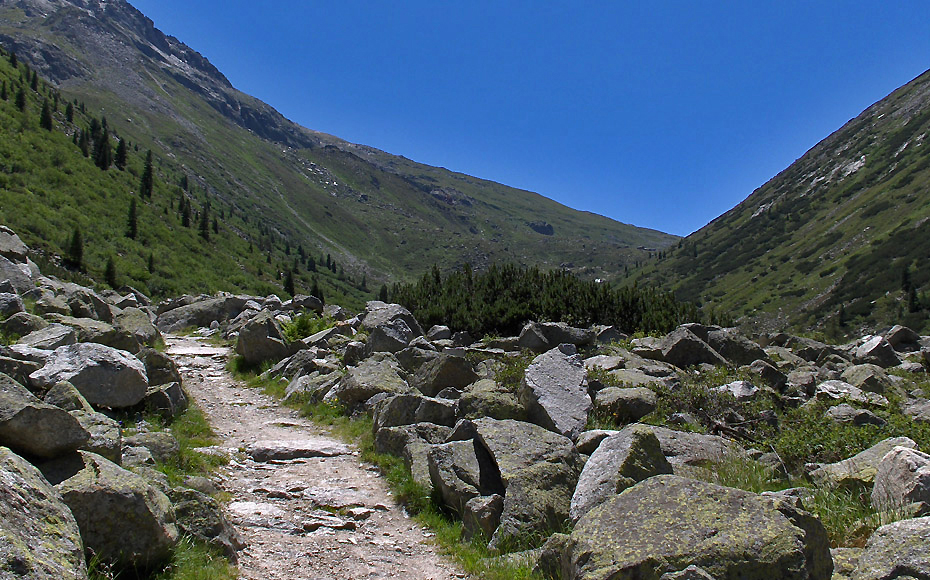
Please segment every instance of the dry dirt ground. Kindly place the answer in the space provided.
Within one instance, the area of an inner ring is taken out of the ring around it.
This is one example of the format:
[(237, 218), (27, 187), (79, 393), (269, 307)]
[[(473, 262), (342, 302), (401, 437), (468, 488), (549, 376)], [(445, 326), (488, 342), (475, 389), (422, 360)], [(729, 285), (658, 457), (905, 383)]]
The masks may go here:
[(258, 580), (283, 579), (367, 579), (398, 578), (447, 580), (467, 577), (430, 543), (431, 534), (411, 520), (391, 497), (386, 485), (374, 468), (359, 461), (358, 451), (327, 435), (326, 431), (255, 389), (246, 388), (225, 370), (230, 348), (211, 346), (193, 337), (167, 337), (168, 350), (181, 369), (187, 391), (205, 413), (222, 443), (218, 445), (234, 459), (220, 471), (220, 486), (231, 495), (227, 513), (248, 546), (238, 553), (241, 578)]

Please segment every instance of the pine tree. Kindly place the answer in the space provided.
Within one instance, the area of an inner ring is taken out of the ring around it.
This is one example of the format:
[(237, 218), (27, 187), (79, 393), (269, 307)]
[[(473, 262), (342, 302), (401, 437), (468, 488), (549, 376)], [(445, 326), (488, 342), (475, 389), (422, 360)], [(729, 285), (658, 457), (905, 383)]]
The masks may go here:
[(325, 301), (320, 287), (318, 281), (314, 276), (312, 285), (310, 291), (311, 296), (315, 297), (325, 304)]
[(104, 277), (105, 281), (111, 288), (116, 289), (118, 285), (117, 274), (116, 270), (115, 263), (112, 256), (109, 257), (105, 268)]
[(3, 101), (7, 101), (9, 97), (8, 94), (6, 81), (4, 80), (0, 86), (0, 97)]
[(182, 227), (190, 227), (191, 223), (191, 211), (190, 202), (185, 199), (181, 201), (183, 206), (181, 214), (182, 216)]
[(15, 52), (11, 51), (9, 57), (10, 63), (13, 69), (18, 68), (18, 60), (16, 55)]
[(50, 106), (47, 99), (43, 103), (43, 105), (40, 116), (40, 127), (49, 131), (53, 130), (53, 121)]
[(287, 292), (292, 298), (296, 293), (294, 278), (293, 273), (289, 268), (286, 272), (285, 278), (283, 286), (285, 292)]
[(208, 213), (209, 205), (205, 204), (202, 211), (201, 216), (199, 227), (199, 232), (201, 237), (206, 241), (210, 240), (209, 222)]
[(64, 260), (66, 266), (72, 269), (83, 271), (83, 242), (80, 230), (76, 227), (73, 232), (66, 256)]
[(127, 229), (126, 236), (131, 239), (136, 239), (138, 233), (137, 216), (137, 207), (136, 200), (133, 196), (130, 200)]
[(214, 234), (218, 234), (219, 232), (218, 220), (216, 216), (214, 216), (212, 222), (212, 229)]
[(387, 302), (388, 300), (388, 289), (386, 285), (387, 284), (383, 284), (380, 289), (378, 296), (378, 300), (382, 301), (383, 302)]
[(25, 113), (26, 105), (26, 98), (25, 93), (22, 87), (20, 87), (15, 97), (15, 105), (18, 110)]
[(73, 123), (74, 112), (74, 108), (72, 103), (69, 102), (66, 108), (65, 114), (66, 118), (67, 123)]
[(127, 161), (127, 147), (125, 141), (121, 138), (120, 138), (117, 145), (116, 154), (114, 162), (115, 166), (121, 171), (125, 169)]
[(112, 151), (110, 143), (108, 130), (105, 127), (102, 131), (101, 138), (95, 142), (94, 161), (96, 166), (103, 170), (108, 170), (112, 162)]
[(153, 191), (154, 182), (153, 163), (153, 155), (151, 150), (148, 150), (144, 168), (140, 183), (140, 194), (143, 198), (147, 198), (151, 199)]
[(154, 259), (153, 253), (150, 252), (148, 259), (148, 271), (153, 274), (155, 270)]
[(89, 141), (88, 132), (85, 130), (80, 130), (80, 137), (78, 145), (84, 157), (89, 157)]
[(31, 80), (30, 85), (31, 90), (35, 92), (38, 92), (38, 77), (37, 72), (33, 71)]
[(316, 263), (313, 257), (308, 257), (307, 262), (307, 270), (311, 272), (316, 272), (317, 270)]

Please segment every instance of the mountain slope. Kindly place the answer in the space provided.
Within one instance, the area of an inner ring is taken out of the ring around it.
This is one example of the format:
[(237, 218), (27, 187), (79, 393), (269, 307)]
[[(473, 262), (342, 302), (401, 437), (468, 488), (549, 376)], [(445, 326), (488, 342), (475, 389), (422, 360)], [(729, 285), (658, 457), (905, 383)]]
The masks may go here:
[(643, 269), (642, 278), (674, 286), (679, 298), (702, 301), (705, 306), (749, 320), (761, 329), (792, 327), (823, 329), (840, 335), (860, 327), (890, 324), (904, 320), (916, 328), (927, 329), (927, 291), (930, 287), (930, 159), (930, 72), (926, 72), (872, 106), (817, 145), (734, 208), (684, 240), (666, 258)]
[(536, 194), (422, 164), (300, 127), (260, 101), (238, 91), (206, 59), (176, 39), (159, 32), (148, 19), (123, 0), (11, 0), (0, 5), (0, 40), (54, 83), (67, 97), (82, 100), (93, 114), (106, 115), (112, 127), (140, 147), (154, 150), (161, 176), (170, 183), (187, 175), (214, 207), (264, 226), (260, 238), (244, 237), (267, 252), (286, 244), (333, 255), (348, 273), (377, 280), (408, 279), (436, 263), (448, 269), (469, 262), (479, 268), (495, 261), (568, 267), (583, 275), (611, 278), (626, 264), (643, 257), (637, 246), (665, 247), (677, 240), (675, 236), (622, 224), (601, 216), (572, 210)]

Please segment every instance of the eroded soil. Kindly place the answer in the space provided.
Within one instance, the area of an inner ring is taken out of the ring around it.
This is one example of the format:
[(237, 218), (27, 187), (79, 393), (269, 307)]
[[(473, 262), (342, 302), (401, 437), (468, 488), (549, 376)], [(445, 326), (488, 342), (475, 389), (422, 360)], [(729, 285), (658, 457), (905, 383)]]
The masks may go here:
[(222, 442), (219, 446), (234, 459), (220, 471), (221, 487), (231, 495), (227, 512), (248, 546), (238, 553), (241, 578), (254, 580), (285, 579), (361, 579), (400, 578), (441, 580), (467, 577), (430, 543), (431, 534), (411, 520), (394, 501), (376, 469), (359, 461), (358, 451), (327, 435), (326, 431), (255, 389), (250, 389), (235, 380), (225, 369), (230, 348), (210, 346), (194, 337), (167, 337), (168, 352), (180, 366), (187, 391), (205, 413)]

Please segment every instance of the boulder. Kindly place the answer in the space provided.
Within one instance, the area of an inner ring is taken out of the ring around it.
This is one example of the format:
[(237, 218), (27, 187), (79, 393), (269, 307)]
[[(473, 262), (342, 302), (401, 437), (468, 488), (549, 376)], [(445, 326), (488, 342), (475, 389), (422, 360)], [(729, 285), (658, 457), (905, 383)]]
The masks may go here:
[(829, 408), (826, 413), (827, 417), (840, 424), (850, 424), (859, 426), (868, 425), (884, 426), (887, 422), (868, 410), (856, 408), (846, 403), (843, 403)]
[(700, 567), (715, 578), (776, 578), (806, 580), (829, 580), (833, 567), (826, 530), (818, 519), (787, 502), (767, 498), (753, 493), (671, 475), (660, 475), (643, 481), (588, 512), (578, 523), (573, 531), (563, 559), (563, 577), (567, 580), (615, 580), (659, 577), (666, 573), (680, 571), (692, 565)]
[(518, 395), (521, 402), (527, 409), (527, 416), (530, 421), (547, 429), (573, 439), (577, 438), (586, 425), (592, 405), (591, 397), (588, 393), (586, 375), (583, 361), (572, 345), (563, 345), (536, 357), (526, 370)]
[(616, 433), (605, 438), (591, 455), (581, 473), (571, 501), (570, 516), (572, 521), (576, 522), (593, 508), (633, 485), (655, 475), (672, 473), (672, 467), (662, 452), (660, 444), (653, 431), (648, 425), (633, 424)]
[(899, 365), (901, 361), (891, 344), (883, 337), (879, 336), (874, 336), (865, 341), (861, 346), (856, 349), (854, 357), (857, 362), (862, 363), (871, 363), (883, 368), (893, 367)]
[(354, 407), (380, 393), (396, 394), (409, 393), (414, 391), (401, 376), (399, 365), (393, 355), (381, 353), (364, 360), (355, 367), (349, 367), (344, 377), (324, 397), (325, 401), (336, 402), (350, 408)]
[(406, 348), (411, 341), (418, 335), (412, 330), (404, 319), (398, 318), (381, 323), (381, 324), (370, 330), (367, 342), (367, 349), (369, 353), (385, 352), (396, 353)]
[(112, 311), (108, 303), (92, 289), (72, 283), (63, 283), (58, 290), (70, 309), (72, 316), (76, 318), (87, 318), (108, 323), (112, 321)]
[(715, 388), (719, 392), (728, 393), (733, 396), (736, 400), (749, 400), (755, 397), (759, 392), (759, 388), (747, 381), (743, 380), (738, 380)]
[(434, 325), (426, 332), (426, 338), (431, 341), (442, 340), (449, 340), (452, 336), (452, 331), (448, 326)]
[(362, 325), (368, 330), (372, 330), (391, 321), (399, 319), (404, 321), (414, 336), (419, 336), (423, 334), (423, 330), (412, 314), (403, 306), (396, 304), (389, 304), (378, 301), (369, 301), (366, 305), (366, 309), (360, 316)]
[(889, 403), (884, 396), (876, 393), (867, 392), (844, 381), (836, 380), (828, 380), (817, 385), (814, 390), (814, 397), (819, 400), (830, 402), (838, 402), (846, 400), (852, 403), (881, 406), (885, 406)]
[(749, 371), (754, 375), (760, 379), (766, 384), (779, 392), (783, 391), (788, 381), (788, 377), (783, 373), (768, 362), (764, 360), (755, 360), (749, 366)]
[(880, 460), (875, 476), (871, 497), (872, 506), (879, 510), (890, 510), (899, 509), (909, 504), (922, 502), (930, 505), (930, 455), (909, 447), (896, 446)]
[(416, 373), (424, 365), (428, 362), (435, 360), (441, 356), (437, 351), (420, 348), (412, 345), (414, 340), (411, 345), (395, 353), (395, 356), (404, 369), (409, 373)]
[(462, 516), (465, 512), (465, 505), (472, 499), (482, 495), (500, 494), (504, 491), (499, 476), (494, 478), (495, 472), (493, 461), (486, 450), (473, 439), (456, 441), (432, 446), (428, 452), (428, 463), (431, 482), (442, 498), (444, 504)]
[(142, 401), (147, 391), (148, 382), (144, 366), (138, 359), (127, 352), (114, 349), (103, 345), (90, 343), (80, 343), (57, 348), (43, 368), (30, 375), (30, 381), (42, 387), (49, 387), (61, 381), (71, 382), (92, 405), (116, 408), (132, 407)]
[(490, 379), (481, 379), (468, 386), (458, 401), (458, 409), (460, 416), (469, 419), (474, 419), (485, 417), (502, 420), (507, 419), (526, 420), (526, 409), (520, 402), (516, 394)]
[(140, 433), (124, 438), (123, 443), (125, 447), (143, 447), (149, 450), (156, 462), (163, 463), (168, 463), (177, 458), (180, 452), (180, 446), (178, 441), (171, 433), (164, 431), (154, 431), (148, 432)]
[(0, 224), (0, 256), (1, 256), (13, 262), (22, 263), (26, 262), (29, 249), (21, 240), (17, 234), (13, 230), (6, 226)]
[(504, 503), (504, 498), (496, 494), (476, 497), (469, 500), (464, 507), (462, 531), (464, 540), (471, 541), (477, 537), (486, 542), (490, 539), (499, 525)]
[(135, 353), (139, 352), (141, 347), (139, 341), (130, 332), (103, 321), (90, 318), (78, 318), (66, 316), (53, 316), (58, 322), (74, 329), (77, 334), (78, 342), (85, 342), (101, 344), (117, 349)]
[(44, 402), (58, 407), (67, 411), (79, 411), (93, 412), (93, 408), (73, 385), (68, 382), (61, 382), (49, 389), (43, 398)]
[(0, 446), (0, 519), (0, 577), (5, 579), (24, 578), (35, 580), (86, 580), (87, 576), (83, 544), (77, 522), (56, 488), (50, 485), (36, 468), (6, 448)]
[(0, 317), (7, 317), (19, 313), (23, 313), (25, 309), (24, 303), (19, 295), (15, 293), (4, 292), (0, 292)]
[(77, 449), (89, 439), (90, 435), (75, 418), (63, 409), (43, 402), (24, 387), (6, 375), (0, 373), (0, 445), (10, 448), (17, 453), (40, 458), (52, 458)]
[(657, 397), (654, 391), (645, 387), (620, 388), (616, 387), (607, 387), (597, 392), (594, 401), (594, 411), (599, 414), (608, 415), (619, 423), (625, 424), (637, 421), (654, 411), (657, 405)]
[(20, 338), (17, 342), (18, 344), (42, 350), (53, 350), (62, 346), (73, 344), (77, 342), (77, 334), (71, 327), (61, 324), (51, 324), (30, 333)]
[(189, 400), (180, 383), (174, 382), (172, 383), (162, 384), (149, 387), (141, 404), (147, 411), (159, 414), (165, 419), (171, 419), (179, 415), (185, 411), (189, 404)]
[(264, 378), (273, 377), (278, 378), (283, 377), (289, 380), (292, 380), (302, 375), (309, 374), (317, 370), (316, 358), (319, 356), (319, 349), (311, 347), (297, 352), (291, 356), (283, 359), (263, 374)]
[(885, 333), (884, 337), (896, 352), (914, 352), (920, 350), (920, 342), (921, 338), (919, 334), (907, 327), (899, 325), (895, 325), (889, 331)]
[(385, 427), (377, 431), (374, 442), (376, 451), (380, 453), (387, 453), (401, 457), (415, 482), (427, 488), (433, 488), (429, 468), (428, 453), (432, 446), (445, 442), (451, 431), (451, 428), (428, 423), (417, 424), (397, 427)]
[(270, 311), (262, 311), (246, 323), (240, 330), (236, 345), (236, 353), (244, 358), (246, 364), (257, 365), (265, 361), (271, 361), (276, 362), (292, 354), (292, 348), (287, 342), (279, 324)]
[(894, 388), (894, 385), (889, 377), (881, 367), (871, 364), (861, 364), (848, 367), (841, 375), (842, 380), (864, 391), (884, 395), (888, 391)]
[(320, 299), (314, 296), (300, 295), (296, 295), (289, 301), (290, 309), (296, 312), (311, 311), (318, 315), (322, 315), (324, 311), (324, 305)]
[(159, 309), (159, 315), (156, 321), (156, 325), (161, 332), (177, 332), (192, 327), (209, 327), (213, 321), (223, 324), (237, 316), (243, 311), (247, 298), (238, 296), (222, 296), (198, 300), (190, 297), (191, 302), (186, 303), (180, 302), (177, 307), (166, 310)]
[(35, 331), (46, 327), (49, 323), (39, 316), (25, 312), (18, 312), (8, 317), (0, 323), (0, 330), (9, 335), (13, 335), (21, 337)]
[(832, 487), (843, 487), (854, 488), (869, 487), (873, 485), (880, 461), (888, 453), (899, 446), (916, 450), (917, 444), (906, 436), (886, 439), (852, 457), (835, 463), (823, 465), (810, 473), (811, 479), (821, 485)]
[(768, 358), (763, 348), (734, 329), (713, 328), (708, 330), (705, 342), (725, 359), (736, 365), (748, 365), (757, 360), (764, 360)]
[(660, 343), (661, 355), (661, 360), (681, 368), (685, 368), (701, 364), (722, 365), (727, 366), (728, 362), (716, 351), (687, 328), (680, 327), (667, 335)]
[(322, 401), (332, 388), (337, 384), (340, 379), (339, 373), (331, 373), (327, 375), (323, 375), (318, 372), (314, 372), (310, 374), (299, 376), (290, 382), (285, 390), (285, 401), (299, 401), (315, 403)]
[(448, 387), (463, 389), (479, 379), (470, 362), (462, 356), (458, 356), (447, 354), (440, 354), (439, 356), (422, 364), (411, 379), (410, 384), (427, 396), (434, 396), (440, 391)]
[(81, 465), (77, 472), (57, 485), (62, 496), (77, 521), (85, 547), (106, 562), (111, 562), (121, 567), (149, 568), (166, 561), (179, 538), (172, 506), (167, 497), (139, 476), (98, 455), (82, 451), (80, 455)]
[(150, 347), (144, 347), (135, 355), (144, 365), (149, 385), (154, 386), (182, 382), (182, 378), (177, 365), (171, 357)]
[(114, 326), (121, 331), (131, 336), (141, 345), (151, 347), (159, 343), (162, 339), (161, 334), (152, 322), (148, 314), (140, 308), (130, 307), (124, 309), (114, 317)]
[(211, 497), (199, 491), (183, 488), (175, 488), (169, 491), (169, 497), (173, 504), (179, 530), (182, 534), (193, 538), (209, 545), (221, 552), (230, 562), (237, 563), (237, 551), (244, 548), (245, 544), (233, 525), (227, 519), (219, 502)]
[(652, 430), (660, 442), (663, 453), (673, 467), (682, 466), (705, 466), (718, 462), (731, 455), (745, 455), (744, 451), (735, 443), (720, 436), (672, 430), (667, 428), (653, 426)]
[(21, 295), (35, 288), (32, 279), (31, 271), (26, 264), (15, 263), (0, 254), (0, 280), (8, 280), (12, 287), (12, 291)]
[(119, 422), (101, 413), (83, 410), (71, 410), (70, 413), (90, 435), (89, 439), (80, 446), (81, 450), (92, 452), (102, 456), (118, 465), (122, 463), (122, 434)]
[(859, 555), (856, 569), (852, 575), (852, 580), (890, 580), (921, 579), (930, 577), (930, 516), (898, 521), (881, 527), (872, 534), (863, 550)]

